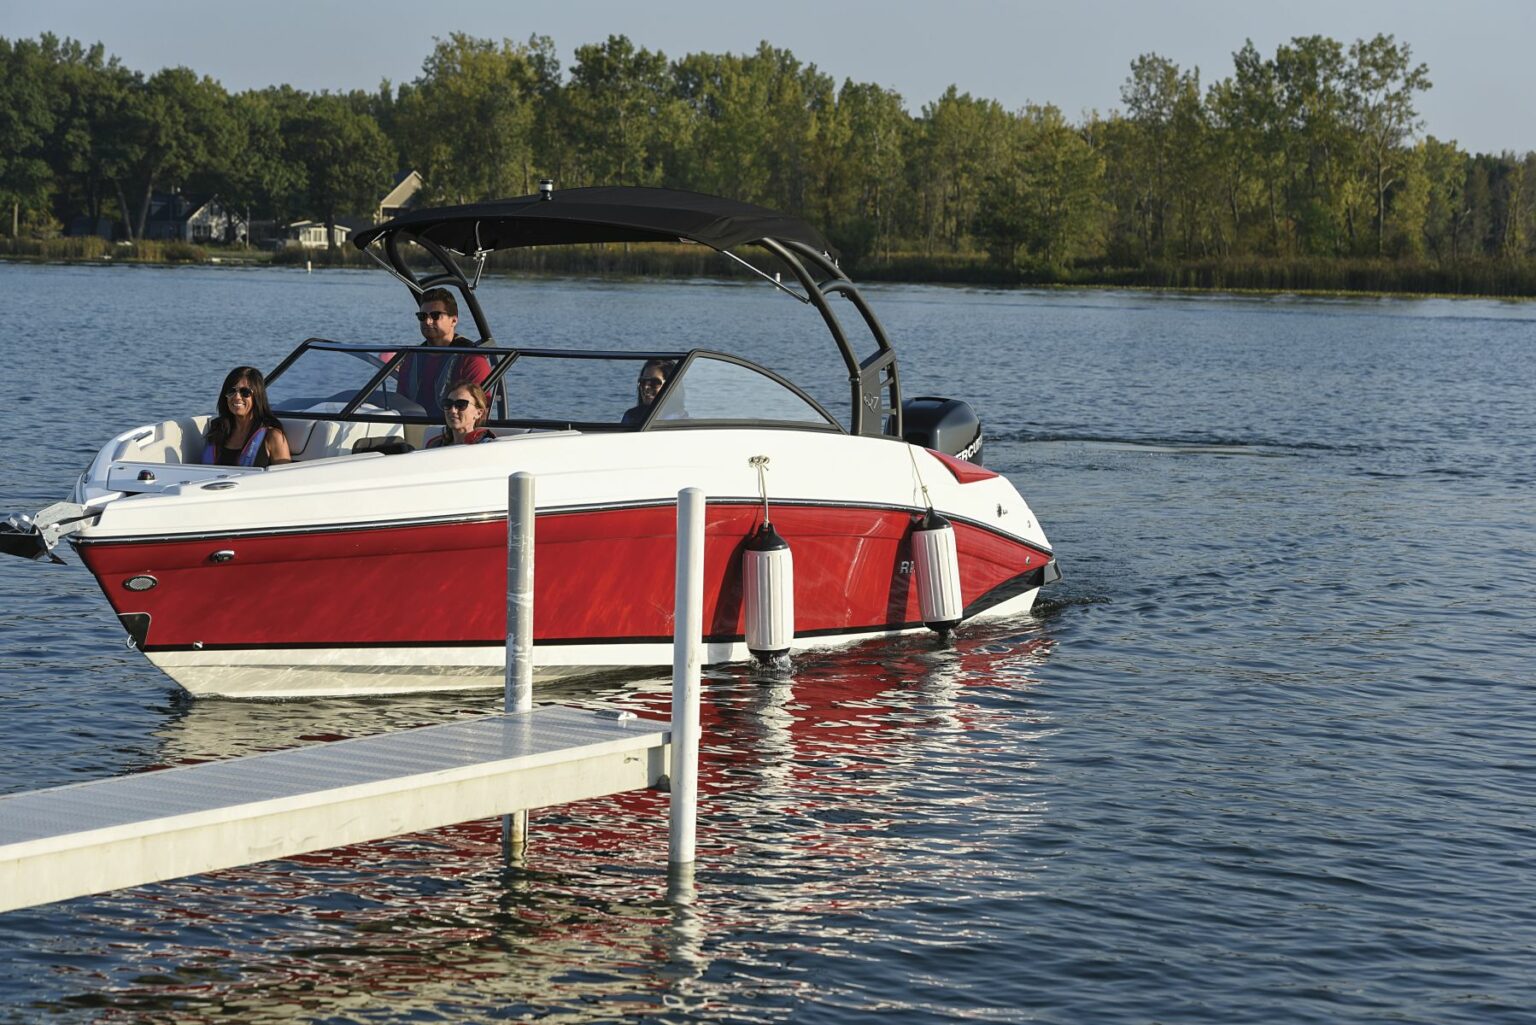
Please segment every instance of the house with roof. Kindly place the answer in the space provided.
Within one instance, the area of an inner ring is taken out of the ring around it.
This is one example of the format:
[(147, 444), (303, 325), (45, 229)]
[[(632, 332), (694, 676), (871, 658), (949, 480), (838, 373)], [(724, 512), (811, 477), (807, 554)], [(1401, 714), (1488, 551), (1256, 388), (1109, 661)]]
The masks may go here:
[[(300, 220), (284, 225), (282, 237), (288, 246), (295, 246), (307, 249), (327, 248), (326, 224), (324, 220)], [(334, 224), (335, 245), (339, 247), (346, 243), (354, 229), (365, 225), (355, 218), (336, 217)]]
[(144, 239), (205, 243), (210, 242), (229, 243), (245, 241), (248, 225), (239, 213), (226, 209), (217, 196), (195, 197), (176, 192), (152, 194), (143, 234)]
[[(390, 188), (373, 209), (363, 213), (339, 214), (335, 219), (335, 244), (339, 247), (348, 241), (353, 230), (388, 220), (413, 207), (422, 186), (422, 178), (416, 170), (408, 170), (397, 175)], [(299, 220), (283, 226), (278, 240), (287, 246), (309, 249), (327, 248), (326, 228), (324, 220)]]
[(375, 223), (381, 223), (397, 216), (415, 207), (417, 197), (423, 183), (419, 172), (413, 169), (397, 175), (391, 188), (380, 201), (375, 211)]

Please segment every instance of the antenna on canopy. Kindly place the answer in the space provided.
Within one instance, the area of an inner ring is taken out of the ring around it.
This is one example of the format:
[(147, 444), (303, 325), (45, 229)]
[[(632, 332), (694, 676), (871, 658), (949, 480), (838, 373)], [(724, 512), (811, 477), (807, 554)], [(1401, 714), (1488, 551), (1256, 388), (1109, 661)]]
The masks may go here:
[(554, 184), (554, 179), (550, 178), (544, 178), (539, 180), (538, 184), (540, 199), (544, 201), (548, 201), (553, 200)]

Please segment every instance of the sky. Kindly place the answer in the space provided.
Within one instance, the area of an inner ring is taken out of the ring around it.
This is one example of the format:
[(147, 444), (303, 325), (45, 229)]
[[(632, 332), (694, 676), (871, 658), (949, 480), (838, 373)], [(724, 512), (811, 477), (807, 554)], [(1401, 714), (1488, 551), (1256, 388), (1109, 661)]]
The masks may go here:
[(129, 67), (146, 72), (180, 64), (214, 77), (232, 92), (284, 83), (309, 91), (364, 89), (415, 79), (436, 38), (460, 31), (476, 37), (521, 42), (536, 34), (553, 38), (563, 69), (572, 66), (575, 47), (618, 34), (674, 60), (692, 52), (750, 53), (764, 40), (833, 77), (875, 83), (899, 92), (914, 115), (950, 87), (1018, 109), (1028, 102), (1055, 104), (1071, 119), (1118, 108), (1120, 89), (1136, 56), (1154, 52), (1186, 69), (1199, 68), (1203, 85), (1231, 75), (1233, 54), (1250, 38), (1264, 57), (1295, 36), (1324, 35), (1344, 43), (1386, 32), (1411, 46), (1414, 60), (1428, 64), (1433, 88), (1418, 97), (1424, 132), (1473, 152), (1536, 151), (1536, 0), (1048, 0), (761, 0), (755, 3), (724, 0), (460, 0), (439, 6), (398, 0), (240, 0), (0, 0), (0, 37), (35, 37), (44, 32), (103, 44)]

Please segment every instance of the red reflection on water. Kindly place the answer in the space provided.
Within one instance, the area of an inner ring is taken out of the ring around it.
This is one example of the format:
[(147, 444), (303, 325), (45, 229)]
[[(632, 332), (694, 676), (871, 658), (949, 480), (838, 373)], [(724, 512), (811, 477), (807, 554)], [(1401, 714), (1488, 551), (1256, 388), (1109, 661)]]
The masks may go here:
[[(785, 908), (801, 915), (855, 909), (901, 900), (899, 892), (848, 895), (847, 870), (898, 876), (902, 851), (887, 836), (892, 821), (889, 794), (920, 778), (926, 758), (1021, 708), (1022, 694), (1054, 644), (1030, 621), (1024, 634), (962, 637), (949, 649), (910, 638), (800, 659), (791, 678), (739, 666), (710, 671), (703, 686), (699, 816), (700, 911), (666, 902), (668, 794), (641, 790), (533, 813), (529, 856), (522, 867), (503, 871), (498, 818), (201, 876), (83, 903), (86, 917), (112, 919), (103, 932), (140, 936), (140, 941), (112, 944), (114, 984), (95, 994), (108, 1018), (174, 1010), (175, 1020), (212, 1020), (216, 1007), (258, 1005), (264, 1018), (361, 1009), (387, 991), (395, 1009), (457, 1003), (462, 992), (495, 992), (502, 1004), (607, 1006), (626, 993), (642, 1007), (659, 1005), (677, 982), (659, 967), (683, 963), (690, 979), (703, 970), (703, 937), (745, 928), (766, 909)], [(670, 713), (670, 684), (654, 682), (602, 690), (596, 698), (660, 720)], [(302, 724), (303, 715), (290, 710), (293, 740), (343, 739), (337, 724)], [(289, 746), (270, 729), (254, 729), (235, 750)], [(214, 737), (244, 720), (239, 708), (211, 710)], [(974, 689), (1006, 692), (1009, 700), (987, 704), (966, 697)], [(341, 704), (328, 710), (343, 718), (358, 712)], [(358, 736), (378, 724), (357, 716)], [(452, 716), (491, 710), (456, 708)]]

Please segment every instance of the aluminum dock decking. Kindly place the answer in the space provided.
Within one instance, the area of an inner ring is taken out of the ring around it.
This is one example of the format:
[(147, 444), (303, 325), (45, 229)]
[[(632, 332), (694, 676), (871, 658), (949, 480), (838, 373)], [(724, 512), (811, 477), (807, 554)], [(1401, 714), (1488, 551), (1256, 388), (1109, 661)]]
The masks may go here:
[(656, 785), (668, 771), (670, 724), (594, 711), (549, 706), (459, 722), (0, 797), (0, 912), (97, 893)]
[(504, 852), (517, 853), (526, 841), (526, 811), (651, 786), (670, 778), (668, 876), (690, 877), (695, 856), (705, 505), (703, 492), (691, 487), (679, 491), (672, 722), (638, 719), (630, 713), (532, 705), (534, 481), (521, 471), (509, 477), (506, 711), (501, 715), (0, 797), (0, 912), (502, 815)]

